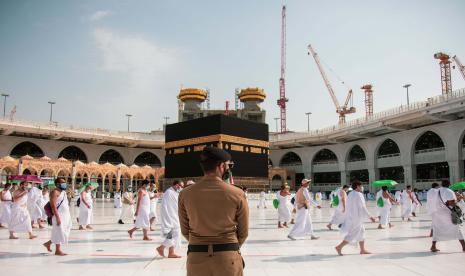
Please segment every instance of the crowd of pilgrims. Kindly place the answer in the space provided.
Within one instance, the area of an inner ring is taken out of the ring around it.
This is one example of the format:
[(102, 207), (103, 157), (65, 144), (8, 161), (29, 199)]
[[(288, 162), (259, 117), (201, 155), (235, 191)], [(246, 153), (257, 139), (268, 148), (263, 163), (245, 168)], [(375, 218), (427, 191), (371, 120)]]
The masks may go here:
[[(465, 244), (459, 221), (451, 219), (451, 209), (458, 208), (465, 211), (465, 193), (454, 192), (448, 188), (450, 182), (444, 181), (440, 184), (434, 183), (429, 191), (419, 192), (408, 186), (404, 190), (392, 192), (387, 187), (383, 187), (374, 195), (364, 193), (362, 184), (358, 181), (353, 181), (351, 185), (341, 186), (327, 196), (334, 211), (330, 220), (326, 226), (330, 232), (334, 226), (338, 227), (343, 239), (334, 249), (341, 255), (343, 247), (348, 244), (359, 244), (361, 254), (369, 254), (365, 247), (365, 231), (364, 224), (367, 220), (378, 221), (378, 229), (392, 228), (391, 213), (393, 206), (400, 205), (402, 221), (411, 221), (416, 215), (417, 208), (426, 200), (427, 213), (433, 219), (429, 235), (432, 239), (431, 252), (440, 251), (436, 246), (437, 241), (458, 240), (465, 253)], [(45, 228), (47, 224), (52, 227), (50, 240), (43, 244), (48, 251), (52, 253), (52, 244), (56, 245), (55, 255), (66, 255), (60, 246), (67, 244), (72, 226), (70, 207), (74, 193), (63, 178), (58, 178), (55, 182), (55, 188), (51, 190), (46, 186), (24, 182), (17, 185), (6, 184), (0, 194), (0, 228), (8, 227), (10, 239), (18, 239), (17, 233), (28, 233), (30, 239), (36, 238), (32, 228)], [(157, 219), (160, 223), (163, 240), (156, 250), (160, 256), (165, 257), (165, 249), (169, 258), (179, 258), (175, 251), (180, 246), (181, 238), (178, 211), (178, 196), (185, 184), (181, 181), (176, 181), (163, 193), (157, 192), (155, 183), (144, 180), (135, 194), (129, 186), (124, 193), (116, 192), (113, 199), (115, 208), (122, 208), (117, 223), (122, 224), (130, 224), (134, 226), (127, 231), (131, 240), (135, 231), (142, 228), (144, 241), (150, 241), (149, 232), (154, 230), (154, 224)], [(299, 190), (291, 194), (289, 186), (283, 185), (273, 201), (278, 213), (278, 228), (291, 228), (286, 238), (293, 240), (303, 237), (309, 237), (313, 240), (319, 238), (314, 233), (310, 208), (321, 208), (325, 196), (321, 192), (314, 194), (308, 190), (311, 180), (303, 179)], [(81, 231), (92, 230), (94, 196), (92, 192), (95, 187), (90, 184), (85, 184), (76, 202), (79, 207), (79, 215), (75, 218)], [(267, 208), (267, 199), (271, 199), (263, 190), (259, 195), (257, 208)], [(371, 215), (366, 206), (366, 199), (374, 199), (377, 203), (377, 214)], [(187, 181), (186, 186), (196, 184), (192, 181)], [(157, 215), (157, 205), (160, 201), (159, 212), (159, 219)], [(244, 189), (246, 197), (248, 189)]]
[[(358, 181), (353, 181), (351, 186), (343, 185), (326, 196), (329, 200), (330, 206), (334, 211), (326, 227), (329, 231), (333, 230), (333, 225), (337, 227), (344, 240), (335, 249), (339, 255), (342, 255), (342, 248), (348, 244), (359, 244), (361, 254), (370, 254), (365, 248), (365, 231), (364, 222), (369, 219), (374, 223), (378, 223), (378, 229), (390, 228), (394, 226), (391, 222), (391, 214), (393, 207), (398, 205), (401, 209), (401, 215), (402, 221), (412, 221), (412, 217), (416, 217), (418, 208), (425, 202), (427, 213), (432, 218), (432, 223), (429, 235), (432, 239), (430, 251), (435, 252), (439, 251), (435, 244), (439, 241), (458, 240), (465, 253), (464, 236), (460, 227), (465, 213), (465, 191), (455, 192), (449, 189), (449, 181), (445, 180), (440, 184), (434, 182), (428, 191), (419, 191), (408, 185), (402, 190), (390, 191), (386, 185), (374, 194), (364, 192), (362, 183)], [(292, 226), (287, 237), (291, 240), (296, 240), (296, 238), (308, 236), (312, 239), (319, 239), (314, 233), (310, 208), (320, 208), (325, 195), (320, 192), (314, 194), (308, 190), (311, 180), (303, 179), (301, 188), (295, 194), (291, 193), (289, 185), (282, 185), (281, 190), (276, 193), (273, 203), (278, 213), (278, 228), (286, 228)], [(257, 208), (267, 208), (267, 202), (270, 198), (263, 189), (260, 193)], [(366, 199), (376, 200), (376, 214), (371, 215), (366, 206)], [(454, 220), (453, 213), (459, 218)]]

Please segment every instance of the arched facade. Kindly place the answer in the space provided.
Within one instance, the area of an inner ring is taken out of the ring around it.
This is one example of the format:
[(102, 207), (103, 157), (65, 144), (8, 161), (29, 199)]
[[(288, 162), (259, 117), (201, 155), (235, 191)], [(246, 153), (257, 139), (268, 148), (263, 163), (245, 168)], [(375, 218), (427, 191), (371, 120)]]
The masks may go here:
[(433, 182), (439, 182), (444, 179), (449, 179), (450, 176), (449, 171), (449, 165), (446, 161), (445, 145), (443, 139), (435, 132), (428, 130), (419, 135), (415, 142), (413, 150), (415, 166), (415, 176), (418, 182), (430, 183)]
[(99, 159), (99, 163), (101, 164), (108, 163), (115, 165), (122, 164), (124, 164), (124, 160), (122, 156), (118, 151), (111, 149), (110, 149), (102, 153), (102, 154)]
[(323, 148), (318, 151), (314, 156), (312, 160), (312, 170), (313, 174), (312, 181), (313, 188), (317, 191), (331, 190), (341, 185), (341, 175), (338, 164), (338, 159), (336, 154), (331, 150), (327, 148)]
[(59, 152), (58, 158), (64, 158), (68, 160), (75, 161), (80, 161), (85, 163), (89, 162), (88, 161), (87, 155), (86, 155), (83, 150), (76, 146), (68, 146)]
[(44, 152), (43, 151), (40, 147), (33, 143), (29, 142), (22, 142), (18, 144), (11, 150), (11, 151), (9, 155), (14, 158), (19, 158), (27, 155), (32, 157), (35, 158), (40, 158), (44, 156)]
[(133, 163), (137, 165), (138, 166), (143, 166), (147, 165), (153, 167), (161, 167), (161, 161), (158, 157), (158, 156), (150, 152), (147, 151), (142, 153), (137, 156)]
[(302, 161), (301, 157), (294, 152), (291, 151), (291, 152), (286, 153), (281, 159), (279, 165), (280, 163), (280, 167), (291, 167), (300, 166), (302, 165)]
[[(465, 180), (465, 119), (458, 120), (405, 130), (394, 130), (390, 133), (373, 137), (360, 137), (354, 142), (338, 143), (332, 140), (333, 144), (322, 146), (302, 146), (302, 144), (296, 144), (296, 148), (276, 149), (271, 150), (270, 160), (278, 160), (287, 153), (292, 151), (298, 153), (302, 158), (303, 168), (306, 178), (314, 178), (316, 172), (320, 174), (321, 170), (339, 172), (341, 176), (341, 184), (348, 184), (352, 178), (356, 178), (368, 184), (376, 180), (389, 178), (400, 182), (399, 189), (408, 184), (419, 189), (428, 189), (431, 185), (431, 181), (443, 178), (449, 178), (451, 182)], [(334, 152), (338, 160), (337, 164), (332, 164), (333, 168), (326, 168), (331, 164), (316, 164), (312, 162), (319, 151), (325, 148)], [(318, 191), (321, 186), (312, 186), (312, 191)], [(357, 145), (364, 151), (364, 159), (360, 149), (355, 150)], [(428, 172), (427, 176), (422, 172)]]

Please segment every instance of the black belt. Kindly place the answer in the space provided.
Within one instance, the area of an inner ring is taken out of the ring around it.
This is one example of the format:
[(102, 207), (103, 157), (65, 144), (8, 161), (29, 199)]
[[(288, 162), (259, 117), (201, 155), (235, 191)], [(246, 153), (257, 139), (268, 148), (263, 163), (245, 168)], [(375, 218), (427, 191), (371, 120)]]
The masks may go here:
[[(212, 250), (213, 252), (230, 251), (239, 251), (240, 247), (238, 243), (230, 243), (226, 244), (214, 244), (210, 246), (212, 246)], [(209, 246), (210, 245), (188, 245), (188, 253), (191, 252), (208, 252)]]

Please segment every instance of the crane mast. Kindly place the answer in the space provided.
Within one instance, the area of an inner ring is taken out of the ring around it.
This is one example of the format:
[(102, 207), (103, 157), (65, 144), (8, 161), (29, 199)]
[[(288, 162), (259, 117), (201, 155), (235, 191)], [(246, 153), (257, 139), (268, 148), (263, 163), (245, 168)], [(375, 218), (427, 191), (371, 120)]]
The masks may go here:
[(355, 113), (356, 110), (354, 106), (348, 107), (349, 102), (352, 98), (353, 94), (352, 90), (349, 91), (343, 106), (341, 107), (337, 98), (330, 82), (322, 66), (318, 54), (314, 50), (311, 45), (308, 45), (309, 55), (312, 55), (315, 61), (326, 86), (333, 102), (336, 108), (336, 111), (339, 115), (339, 124), (344, 124), (346, 120), (345, 119), (346, 114)]
[(450, 94), (452, 91), (451, 75), (450, 60), (450, 56), (442, 52), (439, 52), (434, 54), (434, 58), (439, 60), (441, 74), (441, 78), (442, 94), (445, 95)]
[(465, 80), (465, 67), (460, 61), (456, 55), (455, 56), (454, 54), (453, 59), (455, 62), (464, 80)]
[(283, 5), (282, 10), (282, 14), (281, 37), (281, 73), (279, 81), (279, 90), (280, 96), (278, 100), (277, 99), (277, 104), (280, 108), (280, 127), (281, 133), (287, 132), (286, 119), (286, 102), (288, 102), (285, 91), (285, 80), (286, 58), (286, 7), (287, 6)]

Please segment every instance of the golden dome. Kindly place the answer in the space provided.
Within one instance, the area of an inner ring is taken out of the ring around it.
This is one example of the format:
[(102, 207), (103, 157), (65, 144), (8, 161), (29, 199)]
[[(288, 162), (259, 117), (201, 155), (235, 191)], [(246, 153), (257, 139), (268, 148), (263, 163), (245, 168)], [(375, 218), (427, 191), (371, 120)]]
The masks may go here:
[(262, 102), (265, 100), (266, 96), (266, 95), (263, 89), (259, 88), (245, 88), (247, 89), (242, 89), (239, 95), (239, 98), (242, 102), (247, 101), (258, 101)]
[(185, 89), (181, 89), (179, 94), (178, 97), (181, 101), (190, 100), (195, 100), (204, 101), (207, 97), (207, 91), (202, 89), (192, 88), (183, 88)]

